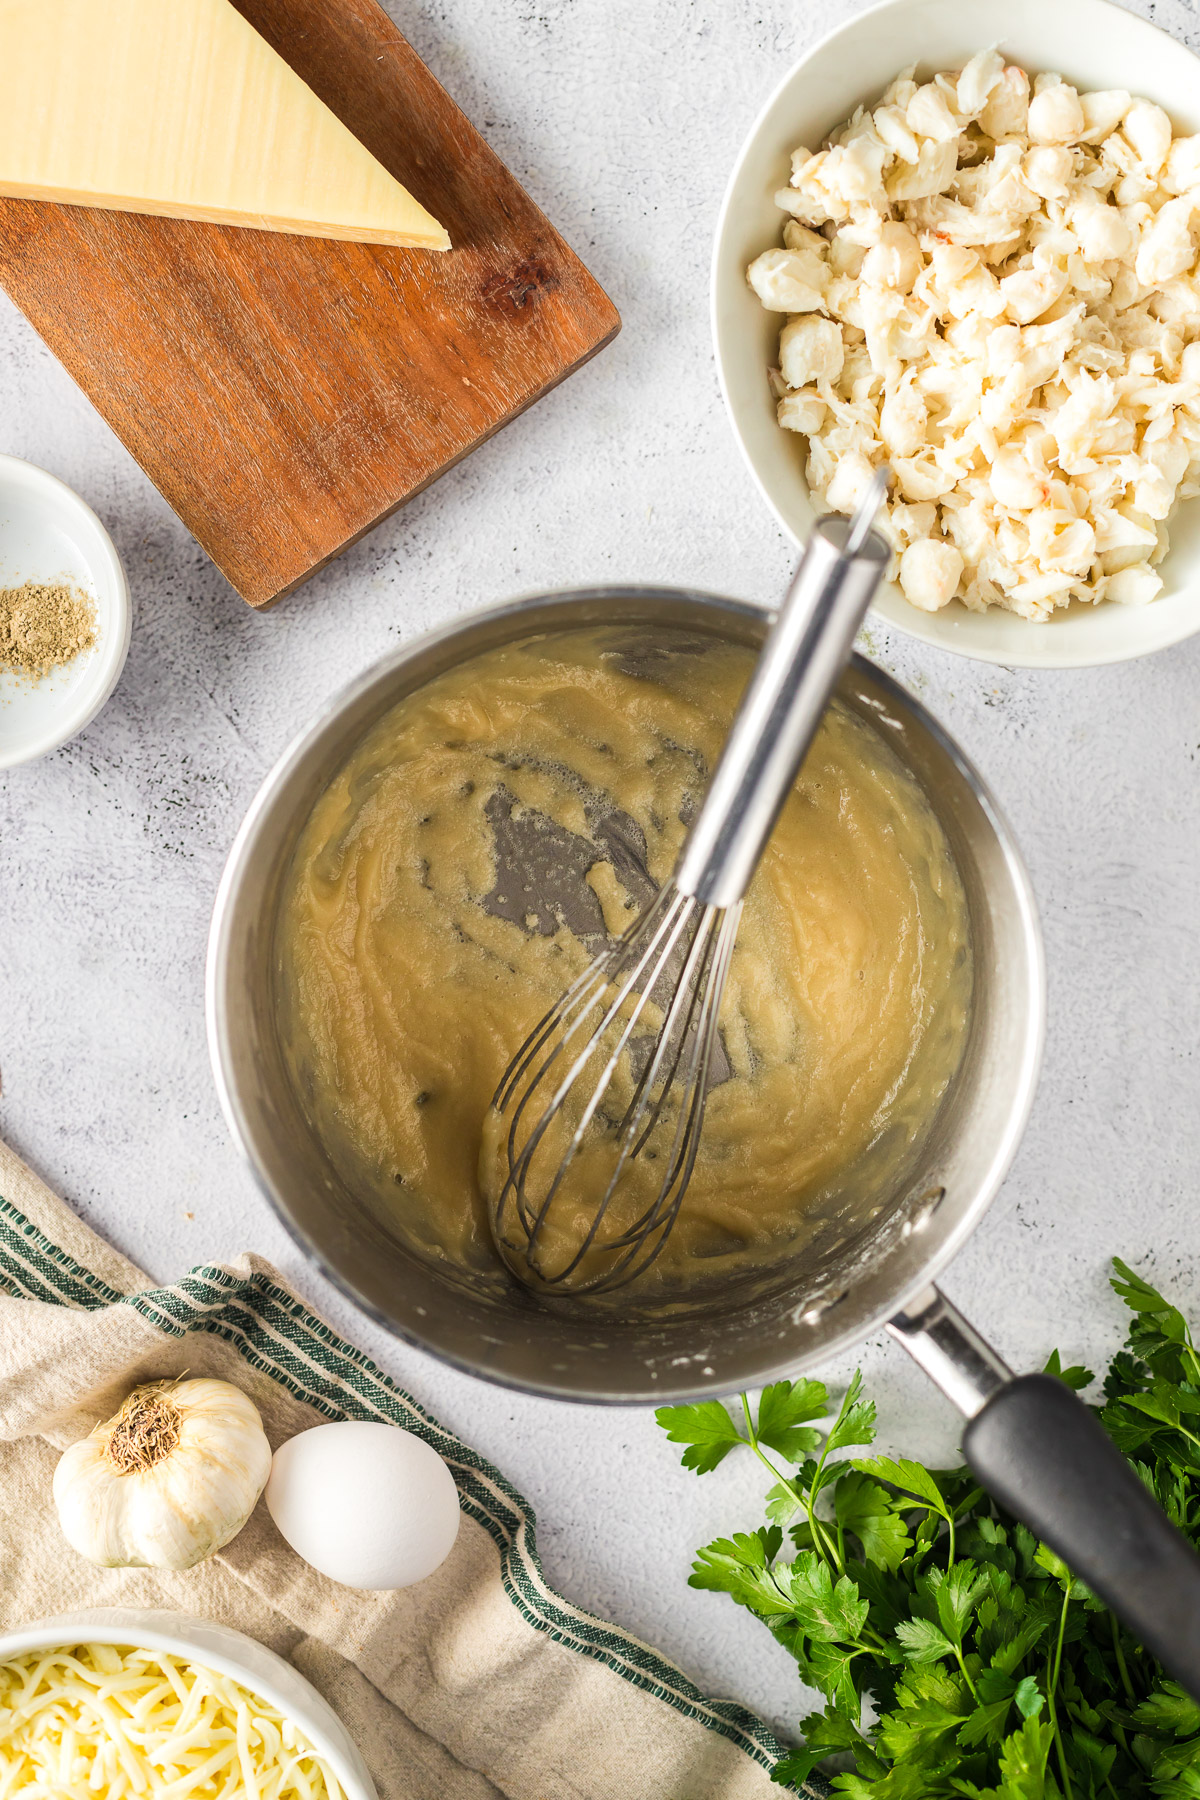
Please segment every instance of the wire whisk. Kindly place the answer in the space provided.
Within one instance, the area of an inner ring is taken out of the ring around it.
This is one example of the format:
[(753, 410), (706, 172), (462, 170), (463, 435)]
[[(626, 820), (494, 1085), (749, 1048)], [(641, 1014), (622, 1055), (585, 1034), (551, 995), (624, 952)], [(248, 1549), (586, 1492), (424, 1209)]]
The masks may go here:
[(508, 1066), (494, 1096), (492, 1126), (499, 1164), (488, 1217), (497, 1250), (515, 1277), (540, 1294), (602, 1294), (636, 1281), (660, 1255), (678, 1217), (699, 1153), (705, 1110), (720, 1050), (719, 1014), (747, 887), (852, 647), (853, 639), (887, 564), (888, 546), (870, 529), (890, 477), (881, 467), (852, 521), (832, 515), (818, 521), (786, 598), (766, 640), (714, 774), (670, 879), (621, 938), (603, 948), (530, 1033)]

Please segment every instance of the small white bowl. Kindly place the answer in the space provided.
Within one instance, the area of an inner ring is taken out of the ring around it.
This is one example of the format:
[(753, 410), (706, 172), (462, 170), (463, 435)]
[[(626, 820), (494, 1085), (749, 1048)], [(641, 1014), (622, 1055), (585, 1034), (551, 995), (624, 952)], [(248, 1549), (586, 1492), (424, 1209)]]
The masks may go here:
[(348, 1800), (378, 1800), (377, 1791), (359, 1752), (336, 1713), (303, 1675), (273, 1651), (230, 1627), (170, 1611), (108, 1608), (59, 1615), (0, 1635), (0, 1662), (6, 1662), (32, 1651), (89, 1643), (134, 1647), (166, 1652), (229, 1676), (295, 1722), (341, 1783)]
[[(791, 150), (801, 143), (813, 149), (860, 104), (873, 101), (906, 63), (918, 62), (922, 76), (959, 65), (990, 44), (1032, 72), (1055, 70), (1083, 89), (1121, 87), (1164, 106), (1178, 131), (1200, 131), (1200, 59), (1164, 32), (1105, 0), (886, 0), (838, 28), (808, 51), (776, 88), (749, 133), (729, 182), (717, 228), (712, 275), (712, 314), (717, 366), (733, 428), (755, 479), (783, 527), (798, 543), (806, 540), (815, 515), (803, 476), (804, 439), (779, 427), (765, 372), (776, 359), (781, 316), (764, 310), (746, 282), (745, 268), (761, 251), (780, 242), (783, 219), (772, 194), (789, 181)], [(1169, 646), (1200, 630), (1200, 500), (1184, 502), (1170, 522), (1171, 551), (1160, 568), (1166, 586), (1158, 600), (1143, 608), (1075, 603), (1039, 625), (997, 608), (975, 614), (956, 602), (935, 615), (909, 606), (896, 584), (886, 584), (874, 609), (889, 624), (938, 647), (993, 663), (1034, 667), (1078, 667), (1122, 661)]]
[(114, 689), (127, 657), (131, 624), (128, 585), (117, 550), (100, 520), (75, 492), (48, 472), (14, 457), (0, 455), (0, 589), (22, 586), (26, 581), (53, 583), (64, 581), (89, 593), (95, 602), (97, 619), (96, 645), (32, 685), (0, 668), (0, 770), (30, 761), (59, 747), (77, 734), (95, 717)]

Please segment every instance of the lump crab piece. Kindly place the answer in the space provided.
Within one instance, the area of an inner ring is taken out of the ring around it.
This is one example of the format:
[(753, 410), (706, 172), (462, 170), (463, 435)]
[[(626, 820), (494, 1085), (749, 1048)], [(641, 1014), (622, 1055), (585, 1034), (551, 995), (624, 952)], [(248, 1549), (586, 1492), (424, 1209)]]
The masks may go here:
[(826, 418), (828, 409), (825, 400), (813, 389), (808, 388), (793, 392), (786, 393), (780, 399), (777, 406), (778, 423), (784, 428), (810, 437), (822, 428)]
[(1104, 597), (1120, 604), (1138, 606), (1148, 604), (1156, 598), (1163, 588), (1163, 578), (1142, 563), (1116, 571), (1103, 579)]
[(906, 163), (915, 164), (919, 154), (919, 146), (917, 138), (907, 123), (905, 111), (895, 105), (880, 105), (873, 114), (874, 126), (880, 139), (897, 158)]
[(979, 125), (986, 135), (996, 141), (1024, 134), (1027, 128), (1030, 86), (1027, 74), (1014, 64), (1004, 68), (1000, 79), (989, 95), (986, 103), (979, 116)]
[(1023, 159), (1022, 176), (1027, 186), (1039, 197), (1046, 200), (1062, 200), (1068, 196), (1075, 168), (1075, 156), (1072, 149), (1061, 145), (1045, 145), (1032, 147)]
[(1039, 566), (1044, 570), (1082, 576), (1087, 574), (1095, 558), (1095, 535), (1092, 527), (1086, 520), (1048, 510), (1035, 512), (1029, 523), (1030, 549)]
[(1069, 283), (1066, 271), (1054, 268), (1017, 270), (1000, 280), (999, 286), (1008, 317), (1021, 325), (1030, 323), (1036, 319), (1064, 294)]
[(1001, 448), (991, 466), (989, 484), (993, 498), (1004, 509), (1015, 512), (1032, 510), (1041, 504), (1044, 496), (1044, 484), (1031, 468), (1020, 445), (1006, 445)]
[(919, 138), (929, 139), (939, 144), (957, 141), (962, 127), (952, 111), (946, 96), (934, 83), (927, 83), (917, 89), (906, 110), (905, 119), (911, 131)]
[(924, 261), (919, 243), (907, 225), (901, 222), (886, 221), (881, 225), (877, 242), (867, 252), (861, 268), (862, 279), (872, 285), (891, 288), (902, 294), (910, 293), (922, 270)]
[(1121, 128), (1126, 141), (1130, 144), (1141, 166), (1149, 175), (1156, 176), (1162, 169), (1170, 149), (1172, 138), (1170, 119), (1162, 108), (1146, 100), (1134, 100), (1125, 114)]
[(1138, 283), (1147, 288), (1157, 288), (1191, 268), (1197, 257), (1191, 234), (1192, 222), (1200, 195), (1189, 193), (1166, 202), (1144, 225), (1139, 240), (1134, 271)]
[(844, 454), (839, 460), (825, 496), (830, 510), (847, 515), (854, 513), (868, 492), (874, 473), (871, 462), (865, 453), (855, 450)]
[(954, 545), (942, 539), (928, 537), (919, 539), (908, 546), (900, 558), (899, 579), (902, 590), (910, 604), (926, 612), (938, 612), (954, 598), (964, 570), (963, 558)]
[(749, 283), (765, 309), (794, 315), (821, 309), (830, 274), (829, 266), (815, 251), (807, 249), (795, 250), (785, 248), (765, 250), (750, 266), (747, 273)]
[(1100, 263), (1125, 257), (1132, 245), (1133, 235), (1129, 226), (1116, 207), (1108, 204), (1091, 189), (1084, 188), (1076, 193), (1068, 205), (1066, 216), (1086, 261), (1090, 263)]
[(885, 180), (886, 197), (894, 203), (930, 197), (944, 192), (953, 179), (957, 169), (958, 145), (956, 139), (942, 143), (927, 140), (921, 144), (917, 162), (913, 165), (896, 165)]
[(978, 117), (1003, 79), (1005, 71), (1004, 59), (994, 47), (973, 56), (959, 74), (956, 85), (957, 110), (969, 118)]
[(1165, 167), (1160, 177), (1161, 184), (1169, 194), (1178, 195), (1200, 185), (1200, 134), (1174, 140), (1167, 155)]
[(816, 190), (800, 189), (790, 186), (777, 191), (774, 196), (774, 203), (793, 219), (809, 226), (819, 226), (829, 221), (833, 216), (828, 209), (824, 197)]
[(845, 349), (840, 328), (834, 321), (809, 313), (790, 319), (782, 331), (780, 341), (780, 367), (787, 387), (800, 390), (821, 381), (836, 381), (843, 371)]
[(1077, 142), (1086, 128), (1085, 117), (1077, 90), (1055, 73), (1036, 76), (1033, 96), (1028, 107), (1028, 133), (1034, 143), (1042, 145), (1061, 145)]
[(925, 441), (928, 413), (926, 401), (912, 378), (908, 377), (888, 393), (881, 410), (879, 431), (881, 439), (893, 457), (907, 457), (916, 454)]
[(1086, 144), (1099, 144), (1117, 130), (1132, 102), (1132, 95), (1126, 90), (1093, 90), (1079, 96), (1084, 119), (1084, 129), (1079, 140)]

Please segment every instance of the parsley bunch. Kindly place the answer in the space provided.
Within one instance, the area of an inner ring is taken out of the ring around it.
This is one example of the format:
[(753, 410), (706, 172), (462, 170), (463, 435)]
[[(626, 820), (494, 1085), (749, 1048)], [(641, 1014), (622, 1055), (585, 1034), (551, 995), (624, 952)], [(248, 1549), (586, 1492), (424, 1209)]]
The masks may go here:
[[(846, 1455), (874, 1439), (875, 1412), (856, 1373), (830, 1427), (827, 1388), (816, 1380), (782, 1381), (763, 1389), (756, 1409), (743, 1394), (737, 1418), (719, 1401), (658, 1409), (658, 1420), (696, 1474), (712, 1471), (734, 1447), (747, 1446), (772, 1475), (764, 1526), (710, 1543), (698, 1554), (690, 1584), (727, 1593), (757, 1616), (796, 1660), (802, 1680), (824, 1696), (824, 1710), (801, 1720), (802, 1743), (775, 1766), (774, 1780), (795, 1788), (832, 1756), (834, 1793), (869, 1800), (1200, 1800), (1200, 1709), (1046, 1545), (995, 1506), (966, 1469), (931, 1470), (914, 1461)], [(1112, 1286), (1134, 1314), (1125, 1348), (1113, 1358), (1096, 1412), (1109, 1434), (1190, 1541), (1200, 1545), (1200, 1360), (1183, 1314), (1117, 1258)], [(1046, 1369), (1078, 1390), (1094, 1379), (1083, 1367), (1063, 1368), (1056, 1352)]]

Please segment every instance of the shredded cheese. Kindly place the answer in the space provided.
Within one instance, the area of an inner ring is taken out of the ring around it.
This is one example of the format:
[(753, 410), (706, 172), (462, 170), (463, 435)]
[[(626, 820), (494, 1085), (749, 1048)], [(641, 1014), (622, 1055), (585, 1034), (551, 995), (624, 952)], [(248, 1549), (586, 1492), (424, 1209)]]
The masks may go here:
[(228, 1676), (169, 1654), (142, 1649), (86, 1644), (30, 1653), (0, 1665), (0, 1800), (143, 1800), (346, 1800), (340, 1783), (293, 1722)]

